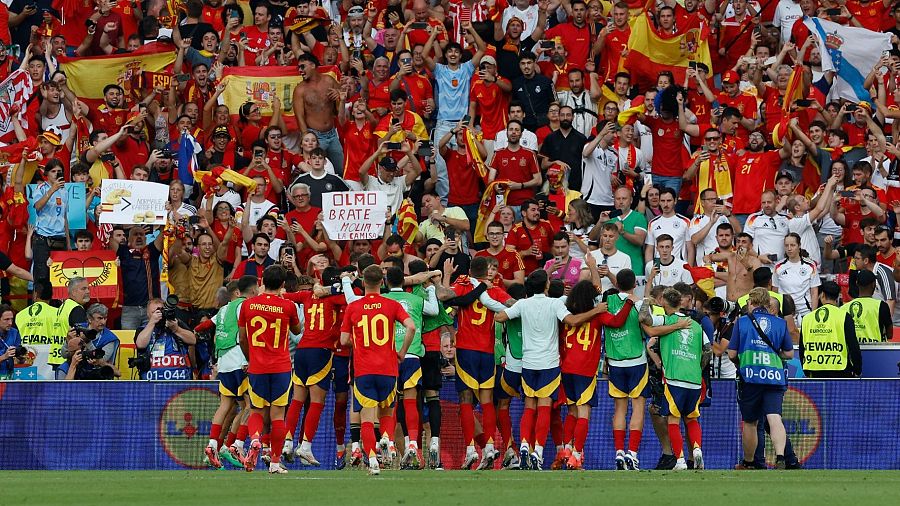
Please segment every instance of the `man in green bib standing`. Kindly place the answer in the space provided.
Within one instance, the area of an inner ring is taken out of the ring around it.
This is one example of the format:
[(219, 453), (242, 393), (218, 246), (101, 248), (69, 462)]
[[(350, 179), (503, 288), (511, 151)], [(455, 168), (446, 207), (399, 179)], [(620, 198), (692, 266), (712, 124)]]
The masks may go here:
[(834, 282), (826, 280), (819, 289), (820, 305), (816, 310), (804, 316), (801, 322), (801, 336), (799, 344), (801, 364), (805, 375), (811, 378), (838, 378), (859, 377), (861, 370), (861, 355), (854, 320), (843, 308), (837, 306), (841, 288)]
[[(660, 346), (660, 355), (665, 383), (664, 390), (666, 401), (660, 409), (660, 414), (667, 417), (669, 435), (673, 451), (677, 459), (674, 470), (687, 470), (687, 465), (684, 455), (684, 441), (680, 426), (682, 418), (684, 418), (689, 444), (692, 449), (694, 468), (698, 470), (705, 468), (701, 449), (702, 439), (702, 431), (698, 420), (700, 415), (699, 408), (704, 392), (702, 374), (703, 364), (711, 355), (711, 344), (707, 341), (700, 325), (692, 320), (690, 326), (649, 340), (648, 347), (652, 347), (658, 338)], [(662, 295), (665, 316), (652, 316), (650, 308), (652, 301), (645, 300), (639, 312), (639, 318), (642, 324), (650, 326), (671, 325), (682, 319), (690, 319), (690, 317), (680, 312), (682, 296), (678, 290), (667, 288)]]
[[(55, 378), (53, 370), (66, 361), (62, 354), (63, 349), (62, 345), (56, 345), (56, 323), (58, 319), (57, 309), (48, 304), (52, 296), (52, 288), (49, 280), (39, 280), (34, 282), (34, 303), (25, 308), (15, 315), (15, 323), (21, 335), (21, 346), (34, 347), (39, 357), (34, 363), (38, 368), (38, 379), (50, 380)], [(65, 343), (65, 334), (60, 342)]]
[(858, 297), (840, 307), (854, 319), (857, 341), (861, 343), (878, 343), (887, 341), (892, 337), (893, 325), (891, 312), (887, 303), (882, 300), (873, 298), (876, 286), (876, 275), (870, 271), (863, 269), (858, 272), (856, 279), (859, 293)]

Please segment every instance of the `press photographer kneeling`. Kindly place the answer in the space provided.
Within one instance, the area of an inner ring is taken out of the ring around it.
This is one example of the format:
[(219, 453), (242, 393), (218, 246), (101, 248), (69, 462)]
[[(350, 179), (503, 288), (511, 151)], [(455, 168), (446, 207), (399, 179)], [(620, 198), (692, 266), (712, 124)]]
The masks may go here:
[(148, 324), (137, 331), (135, 341), (137, 356), (129, 361), (129, 366), (138, 369), (141, 379), (156, 380), (193, 380), (192, 369), (189, 358), (189, 346), (196, 343), (195, 335), (184, 322), (179, 321), (176, 315), (178, 300), (177, 296), (169, 296), (165, 302), (160, 299), (151, 299), (147, 306)]
[(66, 351), (67, 361), (60, 365), (57, 371), (57, 378), (63, 375), (65, 380), (111, 380), (121, 375), (120, 371), (105, 359), (105, 349), (95, 347), (93, 342), (97, 336), (98, 330), (80, 326), (71, 328), (67, 336), (67, 347)]

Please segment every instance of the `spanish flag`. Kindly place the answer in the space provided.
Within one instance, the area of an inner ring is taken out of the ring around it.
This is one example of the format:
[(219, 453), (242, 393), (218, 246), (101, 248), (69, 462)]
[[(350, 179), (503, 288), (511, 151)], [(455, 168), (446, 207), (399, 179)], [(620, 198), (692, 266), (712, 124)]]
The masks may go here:
[(85, 99), (103, 99), (103, 88), (109, 84), (117, 84), (123, 88), (127, 97), (143, 88), (143, 72), (162, 72), (173, 65), (175, 58), (174, 46), (168, 46), (167, 50), (160, 52), (158, 46), (151, 51), (145, 48), (126, 54), (75, 58), (59, 57), (60, 69), (66, 74), (69, 87), (76, 96)]
[(285, 67), (253, 66), (255, 67), (225, 67), (221, 82), (225, 88), (220, 98), (233, 114), (233, 120), (237, 122), (237, 112), (242, 105), (247, 102), (253, 102), (260, 107), (261, 114), (265, 117), (271, 117), (273, 113), (273, 99), (276, 95), (280, 99), (282, 107), (282, 116), (289, 130), (297, 128), (292, 105), (293, 90), (302, 80), (294, 67)]
[(397, 233), (405, 240), (407, 244), (412, 244), (415, 239), (418, 232), (418, 224), (416, 212), (411, 200), (408, 198), (403, 200), (397, 213)]
[(85, 278), (88, 282), (91, 298), (106, 303), (115, 303), (118, 299), (120, 280), (119, 269), (116, 252), (108, 250), (93, 250), (81, 252), (76, 251), (56, 252), (51, 252), (50, 280), (53, 288), (54, 297), (62, 299), (67, 297), (67, 283), (74, 278)]
[[(718, 157), (701, 162), (699, 168), (697, 176), (697, 189), (698, 195), (707, 189), (711, 188), (715, 190), (719, 198), (726, 199), (732, 197), (733, 193), (731, 177), (731, 171), (726, 156), (721, 153), (717, 153)], [(699, 213), (701, 209), (700, 200), (697, 199), (694, 212)]]
[(502, 194), (504, 203), (508, 197), (509, 189), (509, 180), (495, 180), (488, 185), (483, 194), (478, 210), (476, 226), (473, 236), (475, 243), (487, 241), (485, 233), (487, 224), (487, 218), (495, 204), (498, 193)]
[(464, 132), (466, 144), (467, 152), (466, 151), (467, 160), (478, 172), (479, 176), (484, 180), (486, 180), (488, 176), (488, 169), (482, 159), (479, 150), (478, 152), (475, 136), (471, 129), (466, 128)]
[(712, 69), (708, 45), (709, 33), (709, 26), (697, 16), (690, 17), (687, 25), (677, 27), (677, 32), (673, 34), (659, 33), (652, 24), (647, 12), (630, 20), (631, 34), (628, 40), (628, 54), (625, 65), (632, 78), (632, 84), (636, 84), (642, 89), (655, 88), (659, 71), (670, 70), (674, 76), (674, 83), (683, 83), (690, 61), (706, 64), (707, 68)]
[(285, 29), (300, 35), (310, 31), (320, 26), (329, 26), (331, 22), (324, 10), (317, 10), (314, 16), (300, 16), (293, 7), (288, 11), (284, 25)]

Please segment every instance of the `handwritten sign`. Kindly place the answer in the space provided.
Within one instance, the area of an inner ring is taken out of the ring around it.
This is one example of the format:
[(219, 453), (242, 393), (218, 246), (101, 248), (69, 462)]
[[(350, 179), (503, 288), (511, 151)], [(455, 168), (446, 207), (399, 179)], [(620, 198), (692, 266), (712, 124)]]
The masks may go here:
[(333, 192), (323, 194), (322, 199), (324, 217), (323, 222), (326, 232), (331, 240), (377, 239), (383, 236), (388, 201), (385, 192)]
[(164, 225), (166, 221), (166, 212), (165, 208), (168, 197), (169, 186), (163, 184), (139, 181), (112, 179), (103, 179), (101, 186), (100, 223), (121, 224), (131, 224)]

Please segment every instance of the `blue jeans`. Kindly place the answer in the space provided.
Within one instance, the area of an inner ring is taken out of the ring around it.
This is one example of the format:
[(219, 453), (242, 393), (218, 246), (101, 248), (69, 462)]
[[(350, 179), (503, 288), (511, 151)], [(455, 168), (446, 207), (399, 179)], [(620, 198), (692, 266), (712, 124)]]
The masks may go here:
[(315, 133), (319, 143), (319, 147), (326, 151), (327, 157), (333, 164), (336, 174), (343, 176), (343, 149), (336, 129), (334, 128), (326, 132), (319, 131), (311, 128), (309, 130)]
[(671, 189), (675, 191), (676, 197), (676, 201), (680, 192), (683, 181), (681, 177), (660, 176), (655, 174), (652, 175), (653, 184), (656, 186), (666, 187)]
[[(449, 178), (446, 163), (438, 150), (436, 150), (436, 169), (437, 173), (432, 175), (436, 180), (436, 191), (440, 197), (444, 205), (446, 205), (449, 192)], [(459, 121), (437, 120), (432, 136), (432, 142), (436, 145), (446, 134), (454, 129)], [(448, 144), (449, 149), (455, 149), (456, 145), (456, 139), (452, 137)]]

